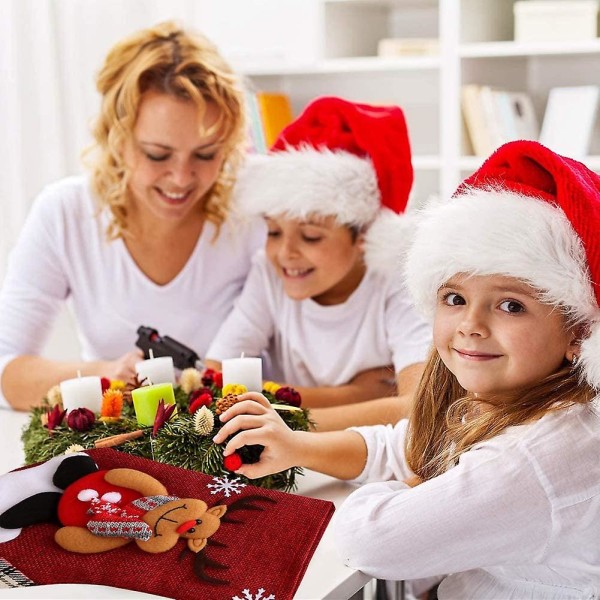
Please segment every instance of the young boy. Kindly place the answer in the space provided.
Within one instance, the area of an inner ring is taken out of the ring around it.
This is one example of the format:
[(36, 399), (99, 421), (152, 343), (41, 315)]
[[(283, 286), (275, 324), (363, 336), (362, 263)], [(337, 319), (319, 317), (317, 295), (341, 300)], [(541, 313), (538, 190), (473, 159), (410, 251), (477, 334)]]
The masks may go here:
[[(413, 177), (408, 136), (403, 113), (399, 107), (374, 107), (329, 97), (317, 99), (281, 134), (268, 155), (254, 157), (240, 175), (236, 189), (237, 206), (244, 214), (263, 214), (269, 230), (265, 251), (259, 251), (236, 307), (223, 324), (206, 354), (208, 366), (219, 367), (222, 359), (267, 351), (272, 361), (271, 378), (293, 386), (301, 392), (304, 406), (319, 409), (311, 412), (320, 429), (339, 428), (356, 423), (395, 422), (407, 408), (422, 371), (422, 364), (431, 342), (430, 328), (418, 317), (398, 277), (392, 277), (390, 266), (377, 261), (377, 253), (368, 254), (369, 247), (382, 243), (380, 236), (385, 229), (396, 236), (407, 203)], [(399, 395), (407, 397), (403, 405), (396, 397), (342, 410), (338, 407), (393, 394), (394, 374)]]

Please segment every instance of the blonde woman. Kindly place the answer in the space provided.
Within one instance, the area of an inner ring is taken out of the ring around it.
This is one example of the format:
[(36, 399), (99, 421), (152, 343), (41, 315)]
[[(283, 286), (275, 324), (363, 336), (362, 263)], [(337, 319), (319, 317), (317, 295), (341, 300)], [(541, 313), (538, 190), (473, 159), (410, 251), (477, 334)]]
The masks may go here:
[[(88, 151), (89, 177), (71, 177), (46, 187), (35, 201), (10, 262), (0, 301), (0, 404), (23, 410), (38, 402), (49, 387), (77, 373), (128, 380), (142, 354), (134, 346), (138, 325), (148, 324), (192, 347), (202, 357), (244, 283), (254, 251), (264, 245), (264, 224), (237, 221), (230, 213), (230, 191), (244, 150), (246, 129), (242, 93), (239, 82), (211, 42), (202, 36), (190, 34), (169, 21), (131, 35), (111, 48), (97, 77), (97, 87), (103, 101), (94, 129), (95, 146)], [(40, 358), (39, 353), (61, 303), (71, 302), (82, 347), (82, 361), (66, 363)]]

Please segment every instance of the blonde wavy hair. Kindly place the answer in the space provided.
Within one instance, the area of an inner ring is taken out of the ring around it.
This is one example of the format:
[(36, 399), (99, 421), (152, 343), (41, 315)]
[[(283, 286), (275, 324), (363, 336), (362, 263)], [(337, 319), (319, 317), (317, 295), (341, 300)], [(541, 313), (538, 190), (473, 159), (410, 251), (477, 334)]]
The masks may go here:
[(217, 225), (217, 234), (229, 211), (231, 193), (236, 173), (245, 149), (246, 131), (246, 120), (243, 91), (237, 78), (211, 42), (199, 34), (190, 34), (173, 22), (165, 22), (133, 34), (116, 44), (109, 52), (97, 77), (97, 88), (102, 97), (101, 109), (93, 128), (94, 144), (84, 152), (84, 159), (92, 172), (92, 187), (101, 208), (108, 207), (112, 217), (107, 232), (108, 239), (120, 238), (127, 229), (128, 205), (130, 201), (128, 185), (129, 175), (123, 156), (123, 143), (132, 137), (142, 95), (149, 90), (162, 92), (193, 102), (197, 107), (199, 115), (203, 115), (208, 101), (218, 106), (220, 115), (216, 125), (200, 133), (209, 135), (218, 130), (225, 158), (216, 181), (208, 192), (201, 208), (207, 219)]
[[(577, 404), (589, 403), (595, 396), (594, 390), (580, 378), (580, 373), (565, 360), (560, 369), (532, 387), (520, 391), (509, 398), (503, 398), (501, 402), (489, 398), (490, 409), (483, 412), (474, 411), (474, 396), (461, 387), (456, 378), (444, 364), (437, 350), (433, 349), (428, 359), (416, 396), (409, 422), (405, 451), (409, 467), (424, 481), (440, 475), (457, 462), (459, 456), (481, 442), (494, 437), (508, 427), (522, 424), (540, 417), (549, 412)], [(487, 400), (478, 396), (477, 400)]]

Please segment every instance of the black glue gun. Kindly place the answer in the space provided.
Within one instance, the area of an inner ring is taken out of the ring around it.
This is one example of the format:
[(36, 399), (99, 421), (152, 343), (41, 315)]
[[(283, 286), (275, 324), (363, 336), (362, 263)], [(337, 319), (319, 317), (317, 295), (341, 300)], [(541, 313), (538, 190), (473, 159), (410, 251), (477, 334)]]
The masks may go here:
[(157, 330), (150, 327), (140, 326), (137, 331), (138, 337), (136, 344), (137, 347), (144, 351), (144, 358), (171, 356), (175, 367), (181, 370), (192, 367), (202, 370), (204, 367), (197, 353), (188, 347), (168, 336), (160, 336)]

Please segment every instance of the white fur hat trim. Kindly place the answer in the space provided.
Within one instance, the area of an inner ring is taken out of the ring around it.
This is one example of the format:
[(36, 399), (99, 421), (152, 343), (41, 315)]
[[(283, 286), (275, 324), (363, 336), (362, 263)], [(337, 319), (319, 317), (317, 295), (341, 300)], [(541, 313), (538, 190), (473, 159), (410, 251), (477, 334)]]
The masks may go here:
[[(426, 209), (420, 213), (418, 228), (405, 262), (405, 277), (416, 304), (428, 318), (432, 319), (438, 288), (458, 272), (479, 275), (502, 274), (520, 279), (540, 291), (540, 300), (549, 304), (563, 306), (571, 318), (580, 321), (595, 321), (600, 313), (593, 291), (583, 245), (563, 211), (545, 201), (503, 190), (473, 188), (442, 205)], [(600, 369), (600, 353), (597, 357)]]
[(241, 168), (234, 191), (234, 205), (242, 214), (274, 216), (283, 215), (289, 218), (304, 219), (312, 215), (336, 216), (340, 224), (361, 226), (370, 224), (375, 218), (381, 206), (380, 194), (376, 175), (370, 159), (359, 157), (345, 151), (332, 151), (325, 148), (317, 150), (309, 146), (298, 149), (290, 149), (265, 155), (250, 155), (245, 165)]
[(415, 222), (418, 217), (416, 211), (398, 214), (390, 210), (382, 207), (378, 215), (365, 234), (364, 247), (364, 254), (366, 263), (370, 268), (393, 277), (402, 278), (403, 254), (402, 249), (408, 247), (413, 236), (415, 228)]
[(600, 310), (596, 301), (583, 245), (563, 211), (544, 200), (537, 199), (504, 190), (485, 190), (473, 188), (442, 205), (434, 206), (421, 212), (413, 244), (408, 251), (404, 264), (405, 278), (417, 306), (428, 318), (432, 320), (438, 288), (458, 272), (479, 275), (502, 274), (520, 279), (540, 291), (540, 301), (563, 307), (571, 319), (578, 322), (586, 322), (590, 328), (581, 344), (579, 367), (584, 378), (595, 390), (600, 390)]

